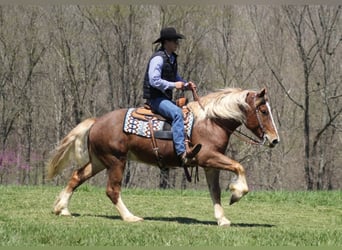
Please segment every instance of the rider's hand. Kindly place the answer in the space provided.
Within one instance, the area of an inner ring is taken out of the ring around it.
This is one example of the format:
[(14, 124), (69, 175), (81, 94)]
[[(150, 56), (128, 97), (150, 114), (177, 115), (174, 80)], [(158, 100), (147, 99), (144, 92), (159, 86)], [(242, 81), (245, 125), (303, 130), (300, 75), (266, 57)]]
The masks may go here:
[(175, 82), (175, 85), (176, 89), (182, 89), (184, 86), (184, 82), (180, 81)]

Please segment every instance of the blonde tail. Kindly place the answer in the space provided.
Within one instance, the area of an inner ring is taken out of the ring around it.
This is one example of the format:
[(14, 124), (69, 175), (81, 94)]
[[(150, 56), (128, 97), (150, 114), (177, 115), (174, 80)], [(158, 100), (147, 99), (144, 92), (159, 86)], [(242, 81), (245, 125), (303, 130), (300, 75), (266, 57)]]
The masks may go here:
[(89, 130), (95, 122), (95, 119), (89, 118), (79, 124), (62, 140), (60, 144), (56, 149), (54, 155), (50, 159), (47, 165), (48, 175), (48, 179), (51, 179), (58, 174), (67, 167), (68, 163), (72, 160), (76, 160), (78, 165), (83, 166), (89, 162), (89, 157), (87, 145), (88, 135)]

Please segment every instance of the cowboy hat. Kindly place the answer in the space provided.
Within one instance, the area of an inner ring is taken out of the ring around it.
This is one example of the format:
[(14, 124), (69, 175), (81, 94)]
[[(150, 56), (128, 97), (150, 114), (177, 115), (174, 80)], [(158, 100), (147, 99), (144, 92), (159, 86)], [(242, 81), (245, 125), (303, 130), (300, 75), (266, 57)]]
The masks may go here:
[(160, 36), (157, 40), (153, 42), (153, 44), (164, 41), (165, 40), (184, 39), (185, 39), (185, 36), (176, 32), (176, 29), (172, 27), (165, 27), (167, 28), (163, 28), (160, 32)]

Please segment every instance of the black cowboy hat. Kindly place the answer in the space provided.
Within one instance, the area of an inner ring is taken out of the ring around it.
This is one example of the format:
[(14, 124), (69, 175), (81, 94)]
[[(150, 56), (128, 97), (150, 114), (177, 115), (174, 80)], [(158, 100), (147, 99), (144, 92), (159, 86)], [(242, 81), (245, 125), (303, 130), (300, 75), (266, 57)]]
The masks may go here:
[(160, 36), (157, 40), (153, 42), (153, 44), (164, 41), (165, 40), (184, 39), (185, 37), (185, 36), (176, 32), (176, 29), (172, 27), (165, 27), (167, 28), (163, 28), (160, 32)]

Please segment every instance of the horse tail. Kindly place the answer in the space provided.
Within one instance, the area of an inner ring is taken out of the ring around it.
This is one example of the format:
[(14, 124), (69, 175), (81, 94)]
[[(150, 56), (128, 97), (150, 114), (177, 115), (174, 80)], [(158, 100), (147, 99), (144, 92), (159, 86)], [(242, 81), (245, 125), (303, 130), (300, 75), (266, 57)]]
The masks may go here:
[(47, 178), (51, 179), (61, 172), (62, 170), (66, 168), (69, 162), (74, 159), (79, 165), (83, 166), (90, 161), (89, 157), (88, 148), (88, 137), (89, 131), (92, 126), (95, 122), (95, 118), (90, 118), (80, 123), (73, 129), (69, 133), (60, 143), (53, 154), (47, 165), (48, 174), (47, 172)]

